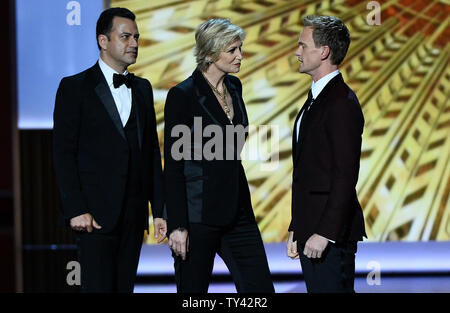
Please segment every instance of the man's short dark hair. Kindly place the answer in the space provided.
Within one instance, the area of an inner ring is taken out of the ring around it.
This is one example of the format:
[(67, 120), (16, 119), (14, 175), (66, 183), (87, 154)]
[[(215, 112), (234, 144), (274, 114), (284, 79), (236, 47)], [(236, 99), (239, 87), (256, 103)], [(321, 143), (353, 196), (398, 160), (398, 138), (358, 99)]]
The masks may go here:
[(330, 57), (332, 65), (339, 65), (344, 60), (350, 44), (350, 34), (348, 29), (343, 22), (339, 18), (332, 16), (321, 16), (312, 15), (304, 17), (303, 21), (304, 27), (313, 27), (313, 39), (316, 47), (325, 46), (329, 46), (331, 53)]
[(112, 29), (114, 17), (120, 17), (127, 18), (135, 22), (135, 14), (126, 8), (115, 7), (113, 8), (109, 8), (102, 12), (97, 22), (96, 28), (96, 32), (97, 44), (100, 51), (101, 48), (98, 42), (98, 36), (101, 34), (105, 35), (110, 41), (110, 33)]

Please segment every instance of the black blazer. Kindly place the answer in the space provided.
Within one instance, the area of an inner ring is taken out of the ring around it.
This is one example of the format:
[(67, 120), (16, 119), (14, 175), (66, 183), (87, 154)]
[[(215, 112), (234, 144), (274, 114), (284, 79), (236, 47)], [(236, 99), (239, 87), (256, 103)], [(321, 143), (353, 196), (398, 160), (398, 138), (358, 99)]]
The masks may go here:
[[(124, 131), (113, 97), (98, 63), (92, 67), (76, 75), (63, 78), (58, 89), (55, 102), (53, 135), (54, 145), (54, 166), (61, 197), (63, 217), (67, 225), (71, 218), (86, 213), (91, 213), (102, 227), (101, 232), (108, 232), (116, 225), (122, 208), (128, 171), (129, 150)], [(148, 80), (136, 77), (132, 84), (132, 101), (137, 113), (138, 141), (141, 154), (144, 195), (151, 203), (154, 217), (162, 217), (163, 203), (163, 182), (160, 153), (157, 134), (152, 88)], [(145, 228), (148, 228), (148, 209), (145, 207)]]
[(299, 141), (296, 137), (296, 125), (301, 112), (294, 123), (293, 147), (292, 220), (288, 230), (294, 231), (295, 239), (304, 244), (314, 232), (337, 242), (357, 241), (362, 240), (362, 236), (366, 236), (362, 210), (356, 195), (356, 186), (358, 178), (361, 149), (361, 137), (364, 125), (364, 119), (360, 105), (355, 94), (344, 82), (340, 73), (329, 82), (314, 101), (311, 107), (303, 129), (299, 134)]
[[(224, 79), (225, 84), (232, 97), (234, 110), (233, 124), (237, 127), (241, 142), (234, 140), (233, 144), (226, 145), (232, 135), (226, 133), (226, 127), (233, 127), (199, 69), (195, 70), (189, 78), (169, 90), (165, 106), (164, 166), (165, 186), (169, 196), (166, 201), (168, 222), (168, 233), (179, 227), (189, 228), (189, 223), (201, 223), (219, 226), (225, 226), (230, 224), (234, 221), (241, 208), (254, 217), (252, 209), (249, 190), (247, 180), (239, 156), (248, 133), (248, 119), (242, 95), (242, 86), (240, 80), (233, 76), (227, 75)], [(211, 150), (223, 156), (223, 160), (217, 159), (208, 160), (202, 152), (209, 147), (207, 143), (215, 134), (201, 136), (207, 130), (209, 125), (223, 132), (223, 145)], [(185, 134), (190, 137), (191, 148), (187, 147), (185, 151), (187, 157), (179, 159), (170, 152), (182, 151), (179, 144), (179, 139), (183, 137), (178, 133), (174, 133), (177, 125), (184, 125)], [(233, 156), (230, 161), (226, 159), (226, 153)], [(197, 124), (194, 123), (196, 117)]]

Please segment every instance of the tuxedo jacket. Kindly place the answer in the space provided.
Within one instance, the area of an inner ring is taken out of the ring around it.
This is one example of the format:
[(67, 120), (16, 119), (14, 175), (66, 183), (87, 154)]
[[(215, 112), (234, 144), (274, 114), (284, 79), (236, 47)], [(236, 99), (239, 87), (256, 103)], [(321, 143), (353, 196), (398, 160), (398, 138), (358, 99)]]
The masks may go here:
[[(232, 98), (234, 110), (233, 126), (230, 122), (213, 92), (200, 71), (196, 69), (189, 78), (170, 89), (165, 104), (164, 168), (165, 184), (168, 194), (166, 201), (169, 233), (178, 227), (189, 228), (189, 223), (201, 223), (217, 226), (229, 226), (243, 209), (254, 217), (251, 205), (250, 195), (247, 180), (239, 156), (247, 135), (248, 118), (242, 97), (242, 86), (239, 79), (230, 75), (225, 75), (224, 82)], [(181, 126), (185, 129), (190, 141), (190, 147), (180, 148), (180, 140), (182, 136), (176, 130)], [(221, 135), (214, 132), (220, 132), (223, 136), (222, 144), (213, 145), (210, 140), (216, 136)], [(209, 157), (205, 151), (218, 152), (213, 158)], [(174, 155), (180, 151), (184, 151), (184, 158)], [(227, 133), (227, 126), (229, 131), (236, 130), (235, 134)], [(208, 134), (208, 130), (215, 129)]]
[(300, 111), (294, 125), (292, 152), (293, 164), (292, 205), (292, 218), (289, 230), (294, 232), (295, 240), (304, 243), (315, 233), (337, 242), (359, 241), (366, 235), (362, 210), (356, 195), (356, 186), (358, 178), (361, 149), (361, 140), (364, 124), (364, 119), (360, 105), (355, 94), (344, 82), (341, 73), (330, 81), (316, 98), (310, 108), (306, 119), (300, 122), (304, 123), (297, 139), (296, 124), (304, 108)]
[[(90, 212), (102, 227), (100, 231), (105, 233), (113, 229), (117, 223), (124, 203), (130, 153), (123, 126), (113, 97), (98, 63), (92, 67), (76, 75), (62, 78), (57, 92), (54, 113), (54, 126), (53, 130), (54, 150), (54, 167), (61, 198), (62, 216), (67, 225), (71, 218)], [(143, 191), (146, 203), (151, 202), (153, 217), (162, 217), (163, 205), (163, 180), (160, 153), (157, 134), (152, 88), (148, 80), (136, 77), (132, 83), (132, 104), (136, 112), (137, 128)], [(143, 224), (148, 230), (148, 206), (143, 206), (145, 220)]]

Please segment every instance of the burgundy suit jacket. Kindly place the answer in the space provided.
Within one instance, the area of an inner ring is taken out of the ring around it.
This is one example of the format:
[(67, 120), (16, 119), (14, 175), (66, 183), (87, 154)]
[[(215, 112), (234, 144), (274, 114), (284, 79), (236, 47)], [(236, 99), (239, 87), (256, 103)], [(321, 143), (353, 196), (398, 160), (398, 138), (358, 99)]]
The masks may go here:
[(294, 231), (294, 240), (304, 243), (315, 233), (337, 242), (360, 241), (366, 235), (362, 210), (356, 195), (356, 186), (358, 178), (361, 149), (361, 137), (364, 125), (364, 119), (359, 102), (355, 94), (344, 82), (341, 73), (330, 81), (313, 102), (307, 117), (297, 139), (296, 125), (299, 115), (294, 125), (292, 153), (293, 161), (292, 206), (292, 219), (288, 231)]

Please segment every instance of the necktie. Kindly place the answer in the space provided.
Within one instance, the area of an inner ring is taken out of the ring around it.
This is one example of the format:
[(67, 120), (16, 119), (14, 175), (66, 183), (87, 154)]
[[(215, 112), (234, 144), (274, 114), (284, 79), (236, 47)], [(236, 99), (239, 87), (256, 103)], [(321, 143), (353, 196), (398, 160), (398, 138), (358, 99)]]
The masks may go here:
[(114, 73), (113, 76), (113, 82), (114, 88), (117, 88), (124, 84), (129, 88), (131, 87), (131, 84), (134, 78), (134, 74), (130, 73), (126, 74), (128, 75), (123, 75)]
[(305, 107), (305, 111), (303, 116), (308, 112), (309, 112), (310, 107), (312, 104), (314, 100), (314, 97), (313, 99), (311, 88), (308, 93), (308, 97), (304, 105)]
[(304, 130), (305, 126), (306, 128), (308, 114), (310, 110), (310, 108), (314, 100), (314, 99), (312, 95), (311, 89), (310, 88), (308, 95), (308, 97), (302, 109), (303, 111), (303, 112), (300, 124), (299, 136), (301, 135)]

